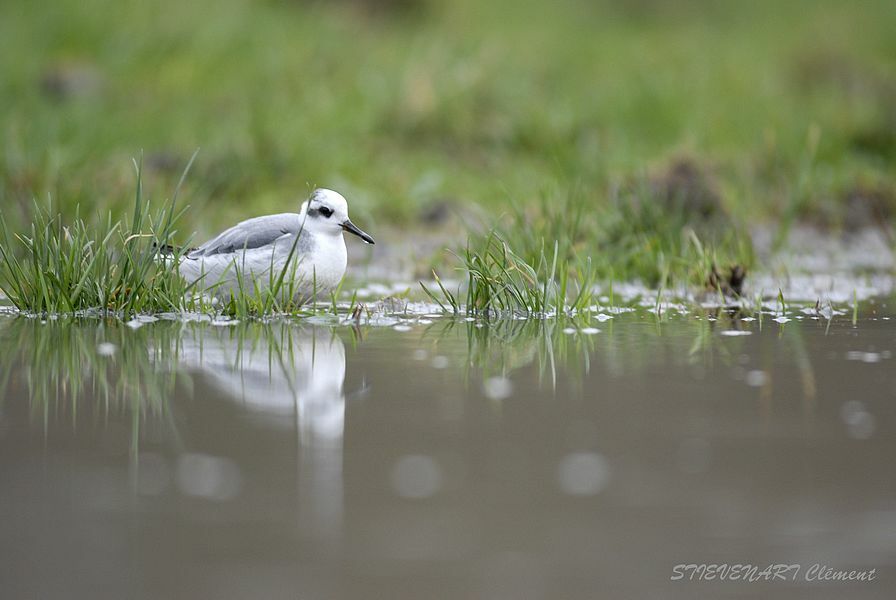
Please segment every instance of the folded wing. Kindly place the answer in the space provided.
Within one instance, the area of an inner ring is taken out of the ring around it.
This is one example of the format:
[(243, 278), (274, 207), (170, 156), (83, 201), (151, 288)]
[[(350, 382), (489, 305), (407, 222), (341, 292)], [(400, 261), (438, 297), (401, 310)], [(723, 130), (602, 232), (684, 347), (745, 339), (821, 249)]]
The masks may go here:
[(254, 218), (242, 222), (227, 230), (187, 254), (188, 258), (196, 258), (215, 255), (232, 253), (242, 250), (249, 250), (270, 245), (283, 236), (299, 234), (302, 228), (302, 216), (296, 213), (285, 213)]

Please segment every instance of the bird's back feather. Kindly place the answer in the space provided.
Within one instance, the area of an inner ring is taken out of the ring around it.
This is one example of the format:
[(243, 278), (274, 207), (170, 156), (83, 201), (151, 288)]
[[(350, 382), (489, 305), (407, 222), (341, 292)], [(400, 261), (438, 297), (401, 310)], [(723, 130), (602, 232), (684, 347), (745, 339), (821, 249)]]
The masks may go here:
[[(286, 235), (300, 234), (303, 226), (303, 220), (301, 215), (297, 213), (284, 213), (248, 219), (226, 230), (217, 236), (187, 254), (187, 258), (197, 258), (221, 254), (228, 254), (243, 250), (250, 250), (274, 244), (276, 240)], [(302, 241), (306, 236), (300, 236), (300, 247)]]

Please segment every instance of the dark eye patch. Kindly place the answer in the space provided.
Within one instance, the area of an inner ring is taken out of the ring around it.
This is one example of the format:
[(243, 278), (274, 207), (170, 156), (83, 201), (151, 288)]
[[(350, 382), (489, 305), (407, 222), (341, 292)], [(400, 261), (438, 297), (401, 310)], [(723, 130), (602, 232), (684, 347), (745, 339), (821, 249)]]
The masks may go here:
[(333, 210), (326, 206), (320, 206), (316, 208), (310, 208), (308, 211), (308, 216), (313, 217), (319, 215), (325, 218), (329, 218), (333, 214)]

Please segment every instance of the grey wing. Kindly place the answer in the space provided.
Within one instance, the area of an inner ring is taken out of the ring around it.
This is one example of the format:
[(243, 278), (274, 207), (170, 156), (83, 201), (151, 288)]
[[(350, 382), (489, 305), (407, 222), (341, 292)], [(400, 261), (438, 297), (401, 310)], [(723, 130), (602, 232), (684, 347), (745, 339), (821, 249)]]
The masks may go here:
[(188, 257), (193, 258), (234, 252), (245, 249), (254, 249), (270, 245), (283, 236), (301, 233), (302, 219), (300, 215), (295, 213), (284, 213), (280, 214), (258, 217), (244, 221), (225, 231), (189, 253)]

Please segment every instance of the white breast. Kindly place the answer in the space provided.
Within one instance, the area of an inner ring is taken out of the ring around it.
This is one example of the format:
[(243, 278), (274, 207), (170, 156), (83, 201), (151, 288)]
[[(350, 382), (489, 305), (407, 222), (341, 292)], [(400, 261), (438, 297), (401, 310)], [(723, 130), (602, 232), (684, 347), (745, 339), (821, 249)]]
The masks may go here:
[(343, 235), (340, 233), (336, 235), (316, 235), (315, 240), (315, 247), (310, 257), (305, 256), (300, 264), (303, 285), (309, 293), (312, 287), (312, 281), (315, 281), (319, 292), (328, 293), (337, 287), (345, 274), (347, 263), (347, 253)]

